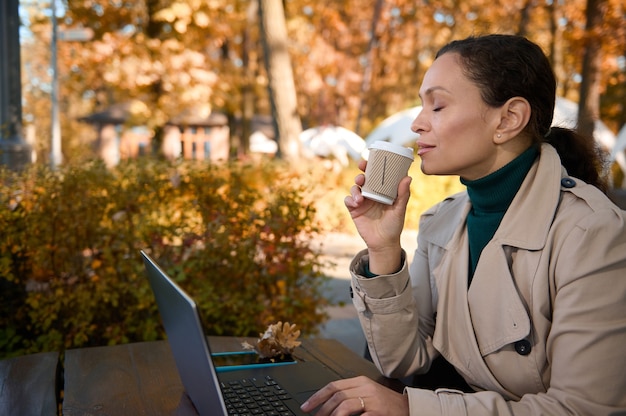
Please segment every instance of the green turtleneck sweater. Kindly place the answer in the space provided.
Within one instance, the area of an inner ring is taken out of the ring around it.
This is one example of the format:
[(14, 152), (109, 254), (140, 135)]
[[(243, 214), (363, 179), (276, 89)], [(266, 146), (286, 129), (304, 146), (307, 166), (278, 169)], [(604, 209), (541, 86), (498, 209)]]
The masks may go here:
[(485, 177), (472, 181), (461, 179), (461, 183), (466, 186), (472, 206), (467, 218), (470, 257), (469, 272), (469, 283), (472, 278), (482, 250), (492, 238), (518, 190), (539, 153), (537, 147), (533, 146), (505, 166)]

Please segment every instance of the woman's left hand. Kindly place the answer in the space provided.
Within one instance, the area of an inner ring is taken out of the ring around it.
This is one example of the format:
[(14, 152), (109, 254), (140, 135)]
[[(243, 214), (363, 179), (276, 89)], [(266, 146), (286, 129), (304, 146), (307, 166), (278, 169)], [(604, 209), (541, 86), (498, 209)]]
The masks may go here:
[(383, 386), (376, 382), (364, 376), (340, 380), (330, 383), (311, 396), (300, 408), (305, 412), (310, 412), (319, 407), (315, 415), (320, 416), (330, 415), (334, 416), (363, 415), (389, 415), (396, 416), (409, 415), (409, 409), (408, 400), (406, 396)]

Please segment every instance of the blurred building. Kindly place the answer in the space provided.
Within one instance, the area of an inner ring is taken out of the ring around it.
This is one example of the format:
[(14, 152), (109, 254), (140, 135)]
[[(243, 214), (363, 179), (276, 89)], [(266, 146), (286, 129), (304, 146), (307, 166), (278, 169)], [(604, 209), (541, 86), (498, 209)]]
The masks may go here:
[(192, 160), (207, 160), (212, 162), (223, 161), (229, 159), (230, 145), (230, 132), (227, 116), (222, 113), (206, 111), (197, 108), (185, 112), (172, 119), (165, 125), (162, 151), (165, 156), (170, 159), (182, 158)]
[[(164, 127), (160, 152), (167, 158), (173, 160), (180, 158), (191, 160), (205, 160), (213, 162), (228, 160), (230, 150), (228, 118), (222, 113), (209, 111), (201, 108), (195, 108), (184, 112), (171, 118)], [(92, 125), (97, 129), (96, 151), (108, 166), (115, 166), (121, 160), (135, 158), (139, 156), (152, 153), (156, 151), (152, 133), (146, 126), (137, 121), (141, 119), (140, 115), (146, 109), (143, 103), (135, 101), (127, 103), (115, 104), (104, 110), (81, 118), (80, 120)]]

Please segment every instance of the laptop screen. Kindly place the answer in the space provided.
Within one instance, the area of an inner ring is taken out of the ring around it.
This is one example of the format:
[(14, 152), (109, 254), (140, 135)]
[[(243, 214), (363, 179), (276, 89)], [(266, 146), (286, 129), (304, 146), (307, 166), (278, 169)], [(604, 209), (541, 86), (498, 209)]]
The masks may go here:
[(159, 311), (183, 386), (200, 415), (227, 415), (226, 409), (216, 371), (211, 359), (210, 349), (204, 333), (195, 301), (188, 296), (156, 263), (149, 255), (141, 251), (150, 285), (154, 293)]

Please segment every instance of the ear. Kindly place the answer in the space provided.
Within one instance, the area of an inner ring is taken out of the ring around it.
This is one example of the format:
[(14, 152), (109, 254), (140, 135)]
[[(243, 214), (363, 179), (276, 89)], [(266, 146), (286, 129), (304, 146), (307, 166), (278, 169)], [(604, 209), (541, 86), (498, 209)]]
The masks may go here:
[(494, 143), (499, 144), (503, 144), (516, 137), (522, 132), (528, 123), (531, 113), (531, 109), (530, 105), (526, 99), (521, 97), (513, 97), (506, 102), (501, 108), (500, 117), (500, 123), (495, 132)]

